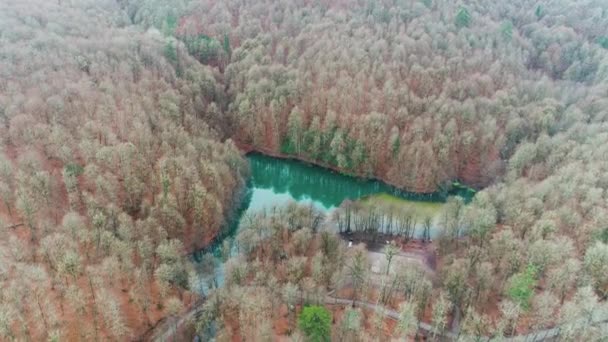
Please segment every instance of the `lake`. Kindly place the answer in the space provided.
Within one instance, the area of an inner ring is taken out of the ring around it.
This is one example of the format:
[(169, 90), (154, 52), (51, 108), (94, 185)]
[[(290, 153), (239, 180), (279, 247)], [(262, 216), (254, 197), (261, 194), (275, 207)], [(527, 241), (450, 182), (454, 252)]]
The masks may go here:
[[(345, 200), (360, 200), (364, 204), (390, 205), (397, 210), (403, 209), (412, 210), (419, 218), (426, 217), (432, 217), (436, 219), (441, 210), (443, 203), (448, 195), (455, 194), (470, 198), (472, 191), (460, 186), (447, 193), (419, 194), (400, 190), (380, 181), (364, 179), (341, 174), (334, 171), (295, 160), (271, 157), (257, 153), (251, 153), (246, 156), (250, 165), (251, 173), (246, 194), (229, 228), (216, 242), (210, 249), (215, 255), (219, 255), (223, 240), (227, 237), (234, 237), (238, 233), (239, 219), (245, 215), (276, 206), (280, 206), (292, 201), (302, 204), (311, 205), (328, 214)], [(222, 279), (222, 269), (218, 266), (216, 276), (220, 284)], [(200, 260), (202, 252), (194, 253), (195, 259)]]

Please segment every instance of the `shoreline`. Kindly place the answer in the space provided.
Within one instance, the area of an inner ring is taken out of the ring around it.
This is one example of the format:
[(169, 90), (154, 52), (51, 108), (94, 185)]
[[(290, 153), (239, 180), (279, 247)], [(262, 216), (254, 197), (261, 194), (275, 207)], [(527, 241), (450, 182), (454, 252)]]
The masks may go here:
[(303, 163), (310, 166), (318, 167), (349, 177), (355, 178), (362, 181), (379, 182), (384, 184), (394, 189), (393, 195), (399, 195), (411, 200), (431, 202), (445, 202), (450, 195), (455, 195), (459, 192), (471, 193), (471, 195), (466, 195), (458, 194), (468, 202), (475, 194), (478, 190), (470, 187), (458, 181), (453, 181), (452, 186), (450, 190), (443, 190), (439, 189), (435, 191), (419, 191), (415, 189), (409, 189), (399, 186), (392, 182), (387, 180), (383, 177), (373, 175), (369, 176), (357, 174), (345, 173), (337, 167), (321, 162), (316, 161), (305, 157), (290, 155), (264, 148), (256, 147), (251, 144), (242, 143), (237, 138), (231, 138), (238, 149), (245, 155), (253, 153), (260, 154), (264, 156)]
[(440, 191), (428, 191), (413, 189), (407, 189), (397, 185), (383, 177), (376, 176), (374, 175), (368, 176), (361, 174), (357, 174), (347, 173), (335, 166), (308, 158), (300, 156), (285, 154), (281, 152), (277, 152), (264, 148), (256, 147), (251, 144), (241, 143), (238, 139), (232, 138), (235, 144), (245, 155), (251, 153), (259, 153), (271, 157), (288, 160), (292, 160), (301, 162), (333, 171), (343, 175), (361, 179), (368, 181), (377, 181), (382, 182), (401, 191), (416, 194), (430, 195), (440, 193)]
[[(388, 195), (399, 197), (408, 200), (432, 203), (444, 203), (449, 196), (454, 195), (454, 191), (418, 192), (402, 188), (380, 177), (351, 174), (345, 173), (335, 166), (317, 162), (307, 158), (289, 155), (263, 148), (259, 148), (233, 139), (234, 143), (244, 156), (255, 153), (267, 157), (290, 161), (298, 162), (313, 167), (318, 167), (337, 174), (354, 178), (361, 181), (376, 182), (383, 183), (394, 190)], [(226, 218), (226, 222), (223, 228), (218, 229), (217, 234), (212, 238), (200, 247), (191, 250), (187, 250), (185, 254), (198, 262), (204, 253), (215, 253), (218, 246), (220, 246), (226, 238), (231, 236), (238, 228), (238, 222), (247, 202), (250, 194), (249, 184), (249, 179), (247, 179), (243, 188), (239, 190), (233, 200), (232, 206)], [(462, 186), (458, 190), (471, 189), (466, 187)], [(469, 201), (472, 197), (465, 197), (465, 201)], [(372, 196), (367, 194), (363, 199)]]

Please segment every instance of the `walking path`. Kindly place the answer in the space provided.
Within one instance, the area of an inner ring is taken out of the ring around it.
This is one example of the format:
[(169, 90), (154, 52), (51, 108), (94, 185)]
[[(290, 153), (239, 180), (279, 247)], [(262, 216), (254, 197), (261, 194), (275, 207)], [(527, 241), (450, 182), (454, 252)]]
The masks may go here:
[[(430, 324), (423, 322), (419, 322), (418, 327), (418, 333), (427, 336), (441, 336), (442, 340), (451, 341), (469, 341), (486, 342), (497, 339), (495, 340), (518, 342), (530, 342), (551, 341), (559, 339), (561, 327), (557, 327), (549, 329), (545, 329), (518, 336), (500, 338), (493, 336), (487, 336), (479, 337), (459, 335), (449, 331), (440, 332), (436, 332)], [(200, 300), (187, 312), (179, 318), (177, 322), (168, 318), (160, 322), (145, 335), (142, 340), (164, 341), (171, 341), (175, 330), (179, 330), (188, 322), (195, 319), (196, 315), (201, 310), (204, 300)], [(326, 305), (354, 306), (380, 312), (390, 319), (399, 320), (400, 313), (396, 311), (379, 304), (365, 301), (336, 297), (333, 290), (325, 295), (324, 302)], [(406, 259), (410, 262), (419, 263), (432, 277), (435, 273), (433, 266), (428, 261), (425, 253), (400, 251), (396, 256)], [(594, 325), (606, 326), (603, 328), (608, 329), (608, 316), (593, 322)], [(369, 255), (372, 260), (376, 259), (380, 260), (384, 258), (384, 254), (370, 250)]]
[[(178, 331), (185, 324), (194, 319), (196, 315), (201, 309), (203, 301), (201, 300), (190, 310), (179, 318), (177, 322), (169, 320), (164, 320), (159, 324), (148, 334), (142, 339), (157, 341), (173, 341), (172, 336), (176, 326)], [(324, 297), (324, 303), (328, 305), (354, 306), (380, 312), (390, 319), (399, 320), (399, 312), (371, 302), (336, 297), (332, 296), (331, 292)], [(551, 341), (557, 339), (560, 335), (561, 327), (541, 330), (522, 335), (511, 337), (506, 337), (499, 340), (505, 341), (518, 342), (530, 342)], [(437, 336), (441, 336), (442, 340), (453, 341), (471, 341), (486, 342), (490, 341), (495, 337), (478, 337), (458, 335), (448, 331), (435, 333)], [(420, 333), (426, 336), (430, 336), (434, 334), (435, 330), (430, 324), (423, 322), (419, 322), (418, 328)], [(604, 318), (592, 323), (595, 325), (601, 325), (608, 330), (608, 318)]]
[[(331, 305), (353, 305), (376, 311), (379, 310), (387, 317), (395, 320), (399, 320), (399, 312), (374, 303), (363, 301), (341, 298), (333, 297), (329, 294), (325, 298), (325, 303)], [(554, 327), (554, 328), (539, 330), (523, 335), (513, 336), (515, 337), (496, 338), (502, 341), (523, 342), (529, 342), (550, 341), (559, 337), (561, 331), (561, 327)], [(488, 336), (479, 337), (459, 335), (447, 331), (442, 333), (438, 331), (437, 335), (442, 337), (447, 340), (452, 341), (471, 341), (486, 342), (492, 340), (494, 336), (486, 337)], [(435, 331), (431, 325), (423, 322), (419, 322), (419, 330), (425, 335), (432, 335)], [(605, 317), (592, 323), (592, 325), (602, 326), (608, 330), (608, 318)]]

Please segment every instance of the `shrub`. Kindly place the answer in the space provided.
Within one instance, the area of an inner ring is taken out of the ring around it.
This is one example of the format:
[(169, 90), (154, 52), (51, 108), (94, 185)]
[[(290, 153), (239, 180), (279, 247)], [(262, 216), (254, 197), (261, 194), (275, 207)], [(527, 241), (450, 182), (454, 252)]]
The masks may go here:
[(298, 322), (299, 327), (306, 335), (310, 341), (318, 342), (331, 340), (331, 327), (332, 317), (330, 312), (325, 308), (321, 306), (308, 306), (303, 308), (302, 312), (300, 314)]

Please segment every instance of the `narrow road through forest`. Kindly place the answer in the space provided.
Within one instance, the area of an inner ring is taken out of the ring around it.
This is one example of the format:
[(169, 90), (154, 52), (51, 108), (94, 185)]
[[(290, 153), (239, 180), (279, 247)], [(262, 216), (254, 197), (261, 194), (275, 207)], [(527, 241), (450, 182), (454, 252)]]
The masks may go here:
[[(143, 340), (148, 340), (166, 342), (173, 341), (172, 339), (176, 326), (178, 330), (188, 322), (194, 319), (197, 313), (201, 310), (203, 301), (199, 301), (193, 308), (179, 318), (177, 322), (167, 319), (155, 327)], [(324, 297), (325, 305), (337, 305), (345, 307), (353, 305), (358, 307), (380, 312), (388, 318), (395, 320), (399, 320), (399, 312), (371, 302), (335, 297), (329, 294)], [(514, 341), (531, 342), (550, 341), (560, 336), (560, 327), (553, 328), (540, 330), (523, 335), (503, 338), (503, 341)], [(451, 341), (472, 341), (485, 342), (490, 341), (493, 337), (484, 336), (478, 337), (459, 335), (447, 331), (435, 334), (446, 340)], [(430, 324), (423, 322), (419, 322), (418, 329), (420, 334), (427, 336), (431, 336), (435, 330)], [(604, 325), (608, 327), (608, 320), (606, 318), (593, 323), (595, 325)]]

